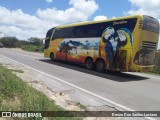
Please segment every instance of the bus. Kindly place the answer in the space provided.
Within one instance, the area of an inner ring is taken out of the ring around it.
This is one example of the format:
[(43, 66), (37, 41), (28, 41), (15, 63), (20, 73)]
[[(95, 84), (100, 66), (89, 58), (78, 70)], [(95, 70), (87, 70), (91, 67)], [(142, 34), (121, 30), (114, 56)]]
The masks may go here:
[(138, 72), (149, 71), (153, 69), (155, 60), (155, 55), (157, 48), (158, 41), (159, 35), (159, 24), (158, 20), (152, 17), (144, 15), (135, 15), (133, 16), (129, 16), (118, 18), (109, 19), (97, 21), (83, 22), (66, 25), (54, 27), (47, 31), (45, 40), (45, 44), (44, 57), (49, 58), (52, 60), (56, 60), (73, 62), (85, 64), (88, 69), (94, 69), (99, 72), (104, 72), (105, 70), (125, 72)]

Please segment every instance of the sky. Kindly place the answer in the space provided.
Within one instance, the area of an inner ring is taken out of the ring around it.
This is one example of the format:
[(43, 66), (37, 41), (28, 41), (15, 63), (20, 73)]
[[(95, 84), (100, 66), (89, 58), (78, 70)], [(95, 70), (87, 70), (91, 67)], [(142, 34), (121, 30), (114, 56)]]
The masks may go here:
[[(89, 21), (107, 19), (118, 17), (129, 16), (127, 15), (143, 14), (155, 17), (156, 18), (160, 21), (160, 0), (0, 0), (0, 37), (9, 36), (14, 36), (22, 40), (26, 40), (31, 37), (33, 37), (44, 38), (47, 31), (49, 29), (55, 26), (61, 25), (78, 22), (85, 21)], [(159, 39), (158, 48), (160, 48), (160, 41)]]

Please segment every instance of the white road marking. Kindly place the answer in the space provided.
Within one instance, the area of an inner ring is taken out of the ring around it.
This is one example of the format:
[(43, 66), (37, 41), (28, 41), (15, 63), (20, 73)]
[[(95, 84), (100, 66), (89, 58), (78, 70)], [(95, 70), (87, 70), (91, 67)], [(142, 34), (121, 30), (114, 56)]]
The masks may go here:
[[(73, 84), (67, 82), (61, 79), (54, 76), (48, 74), (44, 72), (38, 70), (22, 63), (18, 61), (12, 59), (3, 55), (0, 55), (12, 61), (22, 65), (26, 67), (36, 71), (40, 73), (50, 77), (57, 80), (58, 81), (59, 81), (66, 84), (79, 90), (91, 95), (100, 99), (113, 105), (114, 107), (114, 105), (124, 110), (129, 111), (136, 111), (132, 109), (120, 104), (108, 99), (98, 95), (87, 90), (79, 87)], [(156, 119), (149, 117), (143, 117), (150, 120), (156, 120)]]

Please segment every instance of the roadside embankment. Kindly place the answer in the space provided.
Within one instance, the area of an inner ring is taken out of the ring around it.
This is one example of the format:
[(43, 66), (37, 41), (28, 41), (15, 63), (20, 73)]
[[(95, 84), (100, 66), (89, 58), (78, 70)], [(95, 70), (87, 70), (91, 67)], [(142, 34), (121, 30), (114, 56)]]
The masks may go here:
[[(25, 82), (20, 78), (11, 72), (21, 74), (24, 72), (21, 70), (11, 69), (7, 69), (7, 68), (0, 65), (0, 111), (65, 111), (60, 106), (56, 105), (54, 101), (48, 98), (46, 95), (39, 91), (33, 88)], [(61, 120), (65, 118), (55, 118)], [(29, 119), (34, 119), (32, 118), (26, 118)], [(41, 118), (36, 118), (39, 119), (43, 119)], [(47, 119), (52, 119), (50, 118), (49, 118)], [(70, 119), (72, 119), (71, 117)], [(73, 119), (75, 119), (74, 117)]]

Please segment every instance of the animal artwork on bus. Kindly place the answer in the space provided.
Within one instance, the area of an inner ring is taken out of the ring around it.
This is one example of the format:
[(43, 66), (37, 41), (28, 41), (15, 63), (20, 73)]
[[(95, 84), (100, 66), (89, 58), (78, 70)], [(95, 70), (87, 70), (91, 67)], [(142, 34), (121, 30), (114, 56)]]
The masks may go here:
[(126, 48), (130, 48), (132, 46), (133, 40), (132, 34), (129, 29), (125, 28), (123, 28), (116, 30), (112, 27), (110, 26), (111, 27), (107, 27), (104, 31), (102, 35), (102, 41), (106, 44), (105, 47), (106, 57), (108, 58), (109, 66), (109, 67), (112, 71), (112, 69), (117, 67), (121, 67), (121, 64), (124, 64), (125, 60), (127, 54), (125, 50), (123, 50), (124, 46)]
[(71, 53), (70, 52), (70, 51), (76, 49), (77, 47), (78, 46), (83, 45), (81, 43), (76, 41), (71, 40), (69, 41), (63, 41), (59, 46), (59, 52)]
[(94, 69), (99, 72), (103, 72), (106, 70), (126, 72), (147, 71), (152, 70), (154, 64), (159, 34), (159, 24), (158, 20), (152, 17), (144, 15), (134, 15), (136, 16), (131, 16), (116, 18), (110, 20), (96, 21), (91, 21), (73, 24), (58, 26), (50, 29), (47, 33), (45, 43), (44, 57), (49, 58), (54, 61), (55, 60), (66, 61), (83, 64), (85, 65), (87, 69)]
[(98, 51), (99, 41), (100, 43), (99, 39), (95, 38), (79, 38), (71, 39), (67, 38), (69, 39), (64, 39), (59, 45), (57, 51), (58, 51), (57, 55), (61, 55), (61, 53), (67, 53), (68, 60), (69, 59), (75, 61), (82, 62), (84, 60), (85, 56), (90, 56), (94, 57), (94, 56), (98, 57)]
[(118, 37), (118, 36), (113, 27), (107, 27), (104, 31), (103, 35), (101, 36), (103, 36), (102, 39), (105, 44), (106, 42), (105, 51), (108, 57), (109, 61), (109, 67), (112, 68), (113, 66), (113, 62), (114, 58), (115, 54), (114, 56), (116, 49), (117, 51)]

